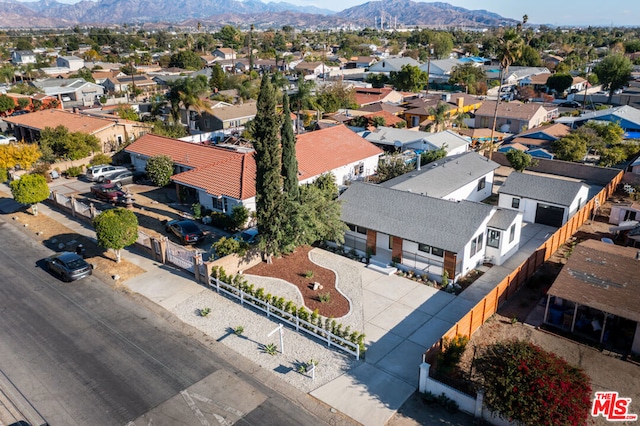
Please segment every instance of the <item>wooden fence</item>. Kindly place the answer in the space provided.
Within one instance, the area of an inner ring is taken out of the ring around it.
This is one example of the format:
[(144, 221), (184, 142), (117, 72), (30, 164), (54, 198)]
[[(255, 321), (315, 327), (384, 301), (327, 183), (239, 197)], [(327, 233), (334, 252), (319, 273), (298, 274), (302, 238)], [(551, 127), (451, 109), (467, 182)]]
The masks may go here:
[(528, 279), (532, 277), (538, 268), (556, 252), (586, 221), (590, 219), (598, 206), (602, 206), (613, 193), (624, 175), (624, 171), (620, 171), (606, 186), (547, 240), (527, 259), (505, 278), (487, 295), (441, 337), (442, 338), (423, 354), (423, 361), (433, 363), (437, 354), (441, 349), (444, 339), (450, 339), (460, 335), (470, 337), (489, 318), (496, 313), (500, 306), (516, 293), (519, 288), (525, 284)]

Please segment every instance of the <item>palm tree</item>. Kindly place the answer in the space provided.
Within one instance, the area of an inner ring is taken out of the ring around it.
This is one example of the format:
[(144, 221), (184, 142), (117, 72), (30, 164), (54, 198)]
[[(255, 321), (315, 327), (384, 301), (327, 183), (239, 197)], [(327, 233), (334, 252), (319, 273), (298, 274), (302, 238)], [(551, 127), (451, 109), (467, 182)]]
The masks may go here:
[(470, 118), (469, 114), (465, 113), (460, 113), (456, 114), (452, 122), (454, 126), (461, 129), (465, 128), (469, 128), (468, 127), (464, 120)]
[(194, 79), (189, 77), (177, 80), (172, 84), (169, 93), (169, 98), (171, 105), (171, 111), (174, 123), (180, 122), (180, 108), (181, 104), (185, 108), (187, 115), (187, 127), (190, 128), (190, 116), (189, 112), (192, 108), (199, 113), (203, 111), (211, 112), (211, 108), (207, 100), (200, 97), (208, 91), (208, 82), (206, 76), (200, 75)]
[(524, 43), (522, 39), (516, 30), (510, 28), (505, 30), (502, 36), (498, 39), (499, 45), (497, 56), (500, 63), (500, 68), (498, 96), (495, 107), (493, 120), (493, 124), (491, 130), (491, 137), (489, 141), (489, 158), (491, 158), (494, 146), (494, 134), (497, 121), (497, 116), (498, 106), (500, 102), (500, 95), (503, 81), (503, 75), (508, 75), (509, 66), (520, 57)]
[(449, 105), (443, 102), (439, 102), (436, 107), (430, 107), (428, 110), (429, 117), (433, 120), (433, 129), (437, 132), (444, 128), (447, 122), (450, 117), (449, 112)]

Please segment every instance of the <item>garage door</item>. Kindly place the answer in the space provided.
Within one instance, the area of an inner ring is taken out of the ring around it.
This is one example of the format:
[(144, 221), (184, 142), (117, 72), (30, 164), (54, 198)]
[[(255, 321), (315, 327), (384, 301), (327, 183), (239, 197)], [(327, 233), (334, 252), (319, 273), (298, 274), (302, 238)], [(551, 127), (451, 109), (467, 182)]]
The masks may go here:
[(543, 204), (538, 203), (536, 213), (535, 223), (538, 223), (555, 227), (561, 227), (562, 225), (564, 213), (564, 208), (560, 207)]

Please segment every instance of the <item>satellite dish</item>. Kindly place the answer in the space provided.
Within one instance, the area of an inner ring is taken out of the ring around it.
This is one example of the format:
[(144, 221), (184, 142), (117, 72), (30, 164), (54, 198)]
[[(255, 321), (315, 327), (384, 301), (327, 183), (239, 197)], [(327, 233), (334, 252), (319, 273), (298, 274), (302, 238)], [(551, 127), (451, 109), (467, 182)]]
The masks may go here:
[(394, 146), (400, 148), (401, 148), (403, 144), (402, 143), (401, 141), (397, 140), (394, 142)]

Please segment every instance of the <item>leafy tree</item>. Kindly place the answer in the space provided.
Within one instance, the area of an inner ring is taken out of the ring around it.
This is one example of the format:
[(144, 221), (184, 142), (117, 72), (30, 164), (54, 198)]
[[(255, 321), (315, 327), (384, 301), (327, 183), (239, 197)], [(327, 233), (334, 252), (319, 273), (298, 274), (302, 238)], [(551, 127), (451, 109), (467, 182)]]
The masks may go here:
[(187, 127), (189, 127), (190, 116), (189, 111), (193, 109), (198, 112), (207, 111), (211, 111), (209, 103), (200, 97), (209, 90), (208, 83), (206, 76), (200, 75), (195, 78), (188, 77), (176, 80), (170, 84), (170, 89), (168, 94), (168, 98), (171, 104), (171, 112), (173, 120), (177, 124), (180, 120), (180, 105), (184, 107), (187, 113)]
[(174, 165), (173, 161), (169, 156), (163, 155), (159, 155), (148, 158), (145, 170), (154, 185), (161, 187), (167, 186), (174, 171)]
[(453, 48), (453, 39), (451, 35), (446, 32), (438, 31), (433, 34), (430, 38), (430, 43), (433, 50), (434, 56), (439, 59), (447, 58)]
[(360, 115), (355, 117), (349, 122), (351, 126), (356, 127), (364, 128), (368, 127), (369, 123), (369, 121), (368, 117), (364, 115)]
[(386, 121), (384, 117), (382, 116), (376, 116), (374, 117), (373, 117), (371, 122), (373, 126), (377, 128), (386, 125)]
[(42, 154), (37, 144), (17, 143), (11, 143), (13, 144), (0, 145), (0, 168), (7, 169), (15, 167), (18, 165), (23, 169), (29, 169), (41, 158)]
[(237, 49), (240, 45), (242, 41), (242, 34), (240, 30), (230, 25), (226, 25), (221, 28), (220, 32), (216, 34), (217, 38), (223, 41), (224, 45), (232, 48)]
[(132, 107), (125, 105), (119, 105), (116, 109), (116, 113), (120, 118), (132, 121), (140, 121), (140, 118), (138, 114)]
[(249, 246), (246, 242), (237, 240), (233, 238), (222, 237), (211, 245), (215, 255), (214, 258), (221, 258), (234, 253), (242, 257), (247, 253)]
[(260, 243), (260, 248), (267, 263), (271, 263), (273, 255), (279, 254), (283, 240), (281, 231), (284, 220), (283, 209), (285, 198), (282, 192), (281, 161), (281, 151), (280, 142), (277, 136), (280, 125), (276, 110), (275, 94), (269, 78), (263, 77), (257, 104), (257, 113), (253, 121), (254, 147), (255, 151), (254, 156), (256, 163), (256, 208), (258, 229), (261, 236)]
[(570, 87), (573, 83), (573, 78), (570, 74), (566, 73), (557, 73), (550, 76), (547, 80), (546, 84), (547, 88), (559, 94), (561, 94)]
[(153, 126), (152, 133), (157, 135), (169, 137), (174, 138), (179, 138), (187, 136), (187, 131), (185, 127), (179, 123), (172, 122), (154, 121)]
[(627, 153), (624, 147), (618, 145), (603, 149), (600, 155), (600, 158), (598, 164), (603, 167), (610, 167), (617, 164), (621, 163), (627, 159)]
[(441, 131), (445, 128), (447, 121), (450, 117), (449, 112), (449, 104), (442, 102), (438, 102), (437, 107), (429, 107), (428, 110), (429, 117), (433, 122), (431, 125), (435, 132)]
[(537, 163), (537, 161), (533, 159), (531, 155), (519, 150), (515, 149), (511, 149), (506, 153), (506, 157), (510, 164), (513, 169), (518, 172), (522, 172), (524, 170), (529, 167), (535, 166)]
[(295, 106), (299, 109), (307, 110), (312, 109), (316, 109), (317, 106), (314, 99), (313, 100), (312, 91), (315, 85), (314, 80), (310, 80), (298, 79), (298, 89), (297, 93), (293, 95), (291, 100), (291, 104)]
[(0, 113), (6, 113), (7, 111), (11, 111), (15, 109), (16, 105), (13, 99), (5, 94), (0, 94)]
[(298, 169), (298, 164), (296, 156), (296, 147), (295, 149), (296, 139), (293, 130), (292, 122), (290, 118), (289, 99), (286, 92), (283, 97), (283, 111), (282, 116), (283, 120), (281, 130), (282, 164), (283, 189), (290, 200), (297, 200), (299, 196)]
[(420, 154), (420, 160), (422, 165), (430, 163), (446, 157), (447, 155), (446, 145), (444, 145), (439, 148), (434, 150), (429, 150), (425, 151)]
[(426, 73), (416, 66), (408, 65), (403, 65), (399, 72), (390, 72), (390, 82), (396, 89), (404, 91), (417, 92), (422, 91), (428, 81), (428, 77)]
[(627, 84), (631, 78), (631, 74), (633, 67), (629, 59), (620, 54), (614, 54), (606, 57), (594, 67), (593, 72), (597, 75), (598, 79), (605, 89), (609, 89), (609, 94), (608, 103), (610, 104), (613, 93)]
[(582, 425), (586, 423), (589, 414), (591, 393), (590, 381), (587, 375), (579, 368), (569, 365), (566, 361), (552, 353), (547, 352), (532, 343), (514, 340), (489, 345), (475, 361), (475, 366), (485, 390), (484, 401), (488, 408), (497, 413), (503, 418), (517, 421), (527, 425)]
[(575, 132), (562, 137), (552, 143), (554, 153), (559, 160), (579, 162), (583, 160), (587, 153), (587, 144), (585, 139)]
[(537, 50), (529, 45), (525, 44), (524, 43), (520, 57), (512, 64), (519, 66), (534, 67), (539, 67), (543, 66), (542, 60)]
[(122, 208), (115, 208), (103, 212), (92, 221), (95, 228), (96, 236), (99, 246), (108, 249), (114, 250), (117, 264), (121, 261), (121, 250), (126, 247), (135, 243), (138, 237), (138, 220), (136, 215), (132, 211)]
[(244, 227), (249, 217), (249, 211), (245, 206), (241, 205), (237, 205), (232, 208), (231, 219), (232, 225), (234, 229), (239, 229)]
[(379, 161), (376, 174), (379, 182), (380, 183), (409, 172), (414, 169), (414, 164), (405, 162), (403, 158), (397, 154), (396, 154), (385, 157), (381, 157)]
[(357, 108), (358, 106), (355, 102), (355, 98), (353, 89), (348, 88), (340, 81), (337, 82), (325, 87), (317, 97), (317, 104), (324, 112), (335, 112), (342, 108)]
[(88, 82), (95, 83), (95, 79), (94, 79), (90, 70), (86, 68), (81, 68), (75, 73), (70, 75), (69, 78), (81, 78)]
[(18, 109), (24, 110), (25, 109), (29, 106), (31, 105), (31, 100), (28, 98), (22, 98), (22, 97), (17, 99)]
[(87, 134), (82, 132), (70, 132), (64, 125), (60, 125), (55, 128), (46, 127), (41, 133), (39, 143), (45, 161), (52, 161), (58, 158), (62, 158), (74, 160), (85, 158), (89, 156), (93, 153), (101, 150), (101, 142), (96, 136)]
[(203, 67), (203, 63), (201, 58), (196, 53), (192, 51), (185, 50), (174, 54), (170, 56), (169, 67), (176, 67), (191, 70), (198, 70)]
[(386, 75), (382, 74), (369, 74), (366, 79), (368, 83), (371, 83), (373, 88), (382, 88), (389, 82), (389, 78)]
[(37, 216), (37, 203), (41, 202), (48, 198), (50, 193), (45, 177), (38, 174), (28, 174), (21, 177), (21, 178), (10, 183), (10, 187), (13, 197), (18, 203), (31, 205), (33, 214)]
[(224, 71), (220, 65), (217, 62), (211, 69), (211, 76), (209, 80), (209, 85), (211, 89), (215, 91), (220, 90), (224, 88), (226, 78)]
[(463, 85), (466, 89), (467, 93), (476, 94), (479, 92), (478, 87), (480, 83), (484, 83), (486, 80), (486, 74), (483, 68), (474, 65), (469, 63), (456, 66), (451, 70), (449, 81), (449, 84), (458, 84)]
[(623, 141), (624, 133), (624, 129), (616, 122), (606, 122), (590, 121), (584, 126), (588, 129), (593, 129), (599, 137), (603, 140), (604, 144), (609, 145), (613, 145), (621, 143)]
[[(297, 222), (296, 233), (298, 244), (312, 244), (318, 241), (333, 241), (339, 244), (344, 243), (344, 233), (347, 228), (341, 218), (341, 207), (333, 192), (320, 186), (323, 182), (317, 184), (305, 185), (300, 188), (300, 205), (298, 213), (296, 217)], [(328, 176), (333, 177), (330, 173)]]

